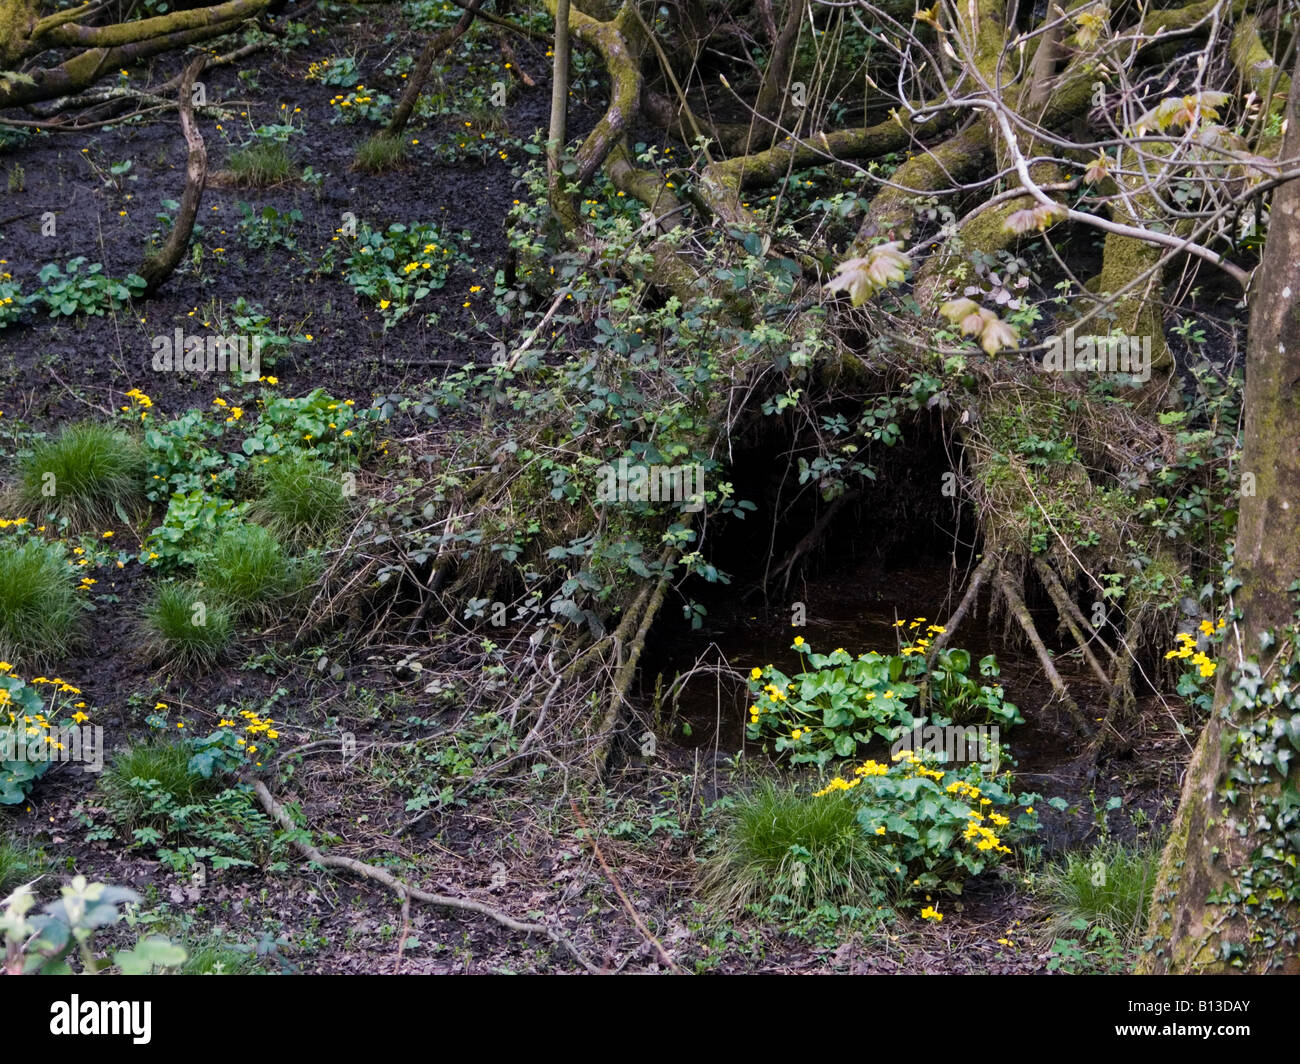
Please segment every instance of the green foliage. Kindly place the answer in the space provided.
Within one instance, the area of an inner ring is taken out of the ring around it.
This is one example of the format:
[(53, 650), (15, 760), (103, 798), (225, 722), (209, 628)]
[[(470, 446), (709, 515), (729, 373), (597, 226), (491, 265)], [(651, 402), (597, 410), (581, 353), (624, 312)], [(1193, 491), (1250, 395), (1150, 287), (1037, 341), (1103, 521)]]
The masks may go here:
[(345, 482), (325, 461), (302, 452), (285, 450), (272, 455), (254, 469), (261, 495), (251, 507), (251, 516), (287, 542), (298, 544), (316, 543), (327, 537), (338, 525), (346, 506)]
[[(755, 702), (750, 711), (747, 737), (752, 740), (772, 736), (777, 752), (792, 751), (792, 762), (825, 765), (834, 757), (852, 757), (860, 746), (882, 739), (889, 742), (929, 721), (936, 726), (991, 722), (1005, 728), (1024, 721), (1015, 705), (1005, 700), (1001, 685), (979, 682), (969, 675), (971, 659), (965, 650), (945, 649), (936, 656), (933, 669), (926, 671), (925, 659), (932, 639), (918, 635), (914, 644), (903, 646), (897, 654), (862, 653), (855, 659), (841, 647), (829, 655), (815, 654), (801, 636), (796, 638), (792, 648), (805, 657), (809, 668), (791, 678), (771, 665), (752, 669), (749, 684)], [(981, 675), (989, 680), (999, 675), (996, 662), (991, 654), (979, 662)], [(928, 719), (924, 710), (911, 703), (927, 684), (932, 712)], [(929, 637), (943, 630), (933, 624), (926, 630)], [(909, 622), (915, 632), (925, 619)]]
[(77, 876), (61, 889), (61, 898), (44, 906), (37, 915), (30, 915), (38, 899), (30, 889), (19, 889), (4, 900), (5, 910), (0, 915), (0, 927), (5, 947), (4, 970), (28, 974), (61, 975), (75, 974), (70, 958), (76, 950), (83, 974), (103, 973), (115, 966), (121, 974), (145, 974), (176, 969), (186, 961), (186, 950), (157, 935), (142, 936), (132, 948), (115, 951), (111, 962), (95, 953), (94, 938), (99, 932), (120, 922), (126, 915), (122, 907), (139, 903), (141, 897), (130, 889), (89, 882), (82, 876)]
[(1069, 921), (1066, 936), (1055, 939), (1051, 948), (1047, 966), (1049, 971), (1065, 974), (1119, 975), (1132, 973), (1132, 953), (1125, 948), (1116, 932), (1101, 924), (1090, 925), (1085, 918), (1079, 917)]
[(133, 273), (121, 280), (112, 279), (103, 273), (104, 266), (98, 262), (87, 266), (85, 256), (78, 256), (68, 261), (65, 267), (55, 263), (46, 264), (37, 274), (42, 286), (34, 295), (48, 307), (50, 317), (69, 316), (80, 314), (101, 316), (111, 310), (119, 309), (131, 298), (141, 295), (147, 286), (144, 279)]
[(238, 615), (252, 614), (267, 616), (279, 600), (299, 586), (300, 566), (288, 555), (272, 532), (256, 524), (237, 524), (223, 531), (212, 544), (211, 550), (198, 560), (195, 573), (199, 581), (214, 593)]
[(347, 282), (359, 296), (365, 297), (377, 306), (387, 327), (396, 323), (432, 292), (443, 287), (452, 266), (465, 256), (456, 249), (455, 239), (445, 234), (435, 225), (423, 223), (404, 224), (395, 222), (382, 232), (363, 227), (353, 243), (345, 265), (344, 275)]
[(300, 210), (292, 209), (282, 212), (269, 205), (264, 205), (259, 211), (249, 204), (241, 201), (237, 204), (241, 217), (238, 227), (247, 246), (254, 250), (265, 250), (278, 247), (292, 251), (296, 246), (293, 229), (301, 222), (303, 217)]
[(37, 296), (23, 294), (21, 285), (11, 280), (9, 274), (0, 272), (0, 330), (20, 319), (26, 307), (36, 300)]
[(774, 898), (791, 909), (805, 909), (829, 905), (880, 905), (892, 894), (895, 880), (886, 861), (859, 828), (856, 807), (843, 793), (820, 798), (767, 781), (748, 793), (731, 800), (718, 812), (722, 819), (715, 852), (706, 862), (701, 876), (701, 892), (727, 912), (738, 912), (750, 906), (769, 904)]
[(1012, 852), (1011, 845), (1037, 830), (1036, 794), (1013, 794), (1010, 773), (988, 778), (977, 764), (953, 770), (931, 765), (909, 750), (895, 755), (892, 766), (869, 760), (858, 766), (848, 779), (837, 775), (815, 796), (836, 798), (846, 792), (856, 805), (859, 827), (888, 861), (891, 873), (901, 891), (940, 891), (959, 895), (965, 880), (991, 868)]
[(243, 442), (242, 448), (244, 455), (272, 454), (290, 447), (312, 452), (318, 457), (331, 462), (344, 462), (355, 452), (361, 440), (363, 426), (373, 418), (367, 410), (357, 411), (354, 400), (337, 400), (320, 387), (303, 397), (275, 397), (266, 399), (255, 429)]
[(27, 664), (49, 664), (65, 653), (73, 639), (76, 623), (82, 611), (73, 580), (74, 570), (62, 545), (45, 543), (37, 538), (11, 537), (0, 543), (0, 656)]
[[(1300, 755), (1300, 626), (1295, 621), (1283, 628), (1260, 633), (1258, 656), (1272, 661), (1265, 672), (1254, 655), (1233, 670), (1225, 713), (1226, 772), (1216, 782), (1217, 798), (1241, 826), (1236, 829), (1249, 859), (1205, 899), (1219, 920), (1243, 922), (1251, 927), (1249, 944), (1225, 935), (1220, 940), (1220, 959), (1230, 968), (1242, 968), (1252, 958), (1263, 971), (1279, 971), (1295, 953), (1300, 934), (1294, 915), (1300, 907), (1300, 877), (1295, 873), (1300, 856), (1300, 804), (1295, 785), (1295, 766)], [(1154, 906), (1168, 921), (1175, 900), (1168, 895), (1154, 898)], [(1300, 598), (1300, 579), (1286, 588), (1294, 603)], [(1228, 594), (1241, 584), (1231, 576), (1224, 583)]]
[[(4, 897), (18, 885), (30, 881), (45, 872), (48, 865), (48, 860), (44, 852), (20, 841), (0, 839), (0, 897)], [(4, 769), (0, 767), (0, 774)]]
[(1074, 968), (1081, 958), (1068, 954), (1072, 947), (1087, 956), (1090, 950), (1104, 950), (1114, 947), (1130, 963), (1146, 925), (1151, 894), (1161, 849), (1152, 843), (1130, 847), (1109, 840), (1095, 845), (1089, 851), (1068, 853), (1061, 862), (1050, 866), (1034, 879), (1034, 891), (1053, 913), (1049, 928), (1055, 939), (1060, 967)]
[(234, 631), (233, 615), (226, 605), (194, 584), (168, 581), (158, 587), (144, 614), (146, 636), (155, 657), (180, 668), (205, 668), (214, 663), (230, 646)]
[[(16, 805), (26, 800), (37, 782), (55, 762), (49, 758), (59, 740), (54, 733), (55, 728), (85, 721), (89, 717), (79, 711), (69, 716), (71, 696), (80, 695), (80, 690), (61, 680), (37, 677), (28, 682), (14, 674), (9, 662), (0, 662), (0, 805)], [(47, 690), (48, 700), (36, 689), (39, 684)]]
[(22, 506), (32, 515), (52, 513), (77, 527), (102, 526), (115, 517), (125, 522), (132, 516), (128, 513), (142, 501), (146, 461), (142, 447), (132, 435), (117, 427), (90, 422), (78, 422), (64, 426), (57, 437), (40, 441), (19, 462), (18, 494)]
[(350, 124), (358, 120), (365, 120), (379, 123), (387, 121), (389, 111), (393, 102), (391, 96), (369, 89), (363, 84), (357, 84), (355, 88), (345, 93), (338, 93), (328, 101), (334, 112), (331, 123), (340, 122)]
[(237, 183), (244, 187), (265, 188), (285, 183), (296, 176), (297, 169), (287, 144), (278, 140), (258, 140), (231, 151), (226, 161), (226, 168), (234, 177)]
[(162, 566), (178, 565), (183, 566), (196, 565), (206, 559), (212, 546), (227, 530), (238, 529), (249, 504), (236, 504), (227, 499), (197, 489), (186, 493), (178, 493), (172, 496), (162, 524), (150, 532), (143, 545), (141, 560), (146, 564)]

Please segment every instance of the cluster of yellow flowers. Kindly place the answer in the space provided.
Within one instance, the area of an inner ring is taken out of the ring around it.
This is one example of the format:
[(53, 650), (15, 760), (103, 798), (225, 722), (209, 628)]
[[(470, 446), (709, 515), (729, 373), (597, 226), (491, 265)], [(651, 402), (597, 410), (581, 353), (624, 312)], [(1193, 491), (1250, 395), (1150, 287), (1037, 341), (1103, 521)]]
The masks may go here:
[(217, 397), (212, 400), (212, 404), (229, 410), (229, 416), (224, 420), (228, 423), (235, 422), (243, 418), (244, 412), (242, 408), (238, 406), (230, 406), (224, 399)]
[[(26, 737), (37, 738), (42, 730), (49, 733), (57, 727), (57, 722), (49, 720), (44, 713), (23, 713), (22, 718)], [(18, 713), (10, 707), (14, 704), (9, 689), (0, 686), (0, 710), (4, 711), (0, 719), (6, 718), (5, 727), (11, 727), (19, 723)], [(40, 684), (54, 686), (57, 692), (80, 695), (82, 691), (61, 678), (50, 679), (41, 675), (27, 682), (33, 685)], [(70, 717), (78, 725), (90, 719), (85, 712), (86, 703), (81, 701), (74, 704), (75, 711)], [(12, 671), (14, 666), (6, 661), (0, 661), (0, 673), (11, 679), (20, 680)], [(50, 734), (46, 734), (44, 740), (57, 751), (65, 747)]]
[[(368, 95), (355, 96), (354, 100), (340, 95), (336, 95), (329, 101), (330, 105), (342, 108), (351, 106), (354, 102), (358, 104), (365, 104), (371, 102), (374, 98)], [(356, 92), (361, 93), (366, 93), (365, 85), (359, 83), (356, 87)]]
[(133, 408), (138, 408), (141, 421), (147, 419), (148, 415), (147, 411), (154, 405), (152, 399), (137, 387), (125, 393), (126, 397), (132, 400), (132, 405), (120, 407), (123, 412), (133, 412)]
[[(248, 710), (242, 710), (238, 715), (246, 721), (244, 731), (250, 736), (254, 738), (261, 736), (268, 740), (278, 739), (280, 734), (273, 726), (275, 722), (269, 717), (260, 717), (256, 712)], [(245, 748), (246, 752), (251, 756), (257, 753), (258, 747), (244, 738), (238, 738), (237, 743)], [(221, 719), (218, 723), (218, 727), (225, 728), (231, 728), (236, 727), (238, 722), (233, 720)]]
[[(926, 637), (913, 637), (915, 642), (901, 648), (900, 653), (904, 656), (920, 653), (925, 653), (930, 646), (934, 636), (944, 633), (946, 628), (938, 625), (930, 624), (925, 628)], [(901, 620), (895, 622), (893, 627), (902, 629), (905, 625), (910, 632), (916, 632), (927, 619), (922, 617), (911, 621)]]
[[(1191, 664), (1198, 666), (1201, 678), (1208, 678), (1214, 676), (1217, 666), (1204, 652), (1196, 650), (1197, 638), (1189, 633), (1178, 633), (1176, 637), (1180, 646), (1166, 653), (1165, 658), (1190, 659)], [(1215, 626), (1206, 619), (1200, 623), (1200, 631), (1206, 636), (1211, 636), (1225, 627), (1225, 621), (1221, 618)]]
[(0, 529), (7, 529), (11, 527), (19, 527), (28, 523), (26, 518), (19, 517), (14, 519), (0, 519)]

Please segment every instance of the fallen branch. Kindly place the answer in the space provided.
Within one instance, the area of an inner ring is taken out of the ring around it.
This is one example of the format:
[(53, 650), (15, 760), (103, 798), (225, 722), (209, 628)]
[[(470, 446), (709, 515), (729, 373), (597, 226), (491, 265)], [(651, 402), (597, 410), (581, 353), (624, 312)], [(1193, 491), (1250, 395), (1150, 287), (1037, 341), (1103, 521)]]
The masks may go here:
[(164, 284), (174, 271), (190, 242), (207, 174), (207, 157), (205, 143), (194, 121), (192, 91), (195, 80), (206, 64), (206, 57), (199, 56), (187, 67), (179, 88), (179, 107), (181, 128), (188, 147), (186, 184), (174, 225), (162, 250), (156, 255), (148, 256), (140, 273), (146, 283), (143, 298), (149, 298)]
[(608, 881), (616, 892), (624, 908), (644, 938), (655, 948), (663, 962), (677, 975), (685, 974), (669, 955), (661, 943), (648, 928), (633, 906), (607, 863), (595, 837), (582, 815), (574, 798), (569, 799), (574, 814), (583, 830)]
[(405, 905), (408, 898), (441, 908), (484, 916), (507, 929), (526, 935), (544, 935), (563, 948), (590, 974), (602, 974), (602, 970), (595, 965), (558, 929), (542, 924), (522, 921), (484, 903), (432, 893), (409, 885), (398, 879), (385, 869), (351, 858), (326, 854), (309, 843), (297, 840), (299, 829), (283, 806), (279, 804), (262, 781), (254, 780), (253, 787), (264, 809), (287, 831), (293, 833), (293, 847), (307, 860), (326, 868), (338, 868), (379, 883), (396, 893)]

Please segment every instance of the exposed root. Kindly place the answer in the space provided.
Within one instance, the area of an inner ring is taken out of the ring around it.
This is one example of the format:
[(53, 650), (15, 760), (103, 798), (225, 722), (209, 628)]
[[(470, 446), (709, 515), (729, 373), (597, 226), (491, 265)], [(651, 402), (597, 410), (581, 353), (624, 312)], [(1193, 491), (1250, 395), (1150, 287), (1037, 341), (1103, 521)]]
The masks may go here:
[(481, 902), (428, 892), (403, 882), (383, 868), (351, 858), (326, 854), (310, 843), (301, 840), (301, 830), (261, 780), (254, 780), (253, 787), (263, 807), (291, 836), (293, 846), (305, 859), (326, 868), (338, 868), (381, 884), (396, 894), (403, 903), (411, 899), (441, 908), (484, 916), (501, 926), (524, 935), (543, 935), (561, 947), (590, 974), (602, 974), (602, 970), (590, 961), (560, 929), (544, 924), (522, 921)]
[(1086, 735), (1092, 733), (1087, 720), (1069, 691), (1054, 663), (1015, 584), (1004, 569), (1000, 568), (997, 577), (998, 587), (1013, 616), (1034, 649), (1059, 700), (1066, 710), (1079, 734)]
[(939, 634), (932, 644), (927, 655), (927, 670), (933, 667), (934, 662), (938, 655), (949, 643), (960, 625), (975, 604), (982, 586), (993, 571), (996, 563), (993, 554), (986, 554), (972, 574), (965, 593), (953, 614), (943, 626), (945, 630)]
[(1057, 609), (1061, 622), (1069, 631), (1093, 672), (1109, 691), (1112, 687), (1111, 678), (1092, 651), (1091, 639), (1085, 638), (1081, 625), (1082, 619), (1075, 605), (1050, 566), (1040, 555), (1034, 558), (1034, 566)]

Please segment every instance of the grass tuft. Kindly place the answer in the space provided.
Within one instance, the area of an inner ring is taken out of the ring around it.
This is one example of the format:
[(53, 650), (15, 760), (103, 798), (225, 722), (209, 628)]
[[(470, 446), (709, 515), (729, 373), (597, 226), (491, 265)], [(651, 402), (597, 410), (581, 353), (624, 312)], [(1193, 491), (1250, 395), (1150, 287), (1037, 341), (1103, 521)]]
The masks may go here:
[(227, 158), (226, 168), (237, 184), (246, 187), (264, 188), (284, 183), (296, 177), (297, 171), (286, 144), (276, 141), (257, 142), (244, 148), (233, 150)]
[(274, 534), (260, 525), (246, 524), (229, 529), (217, 538), (210, 553), (198, 562), (197, 573), (198, 580), (231, 609), (236, 616), (252, 615), (262, 617), (269, 616), (278, 602), (297, 589), (299, 583), (299, 566), (286, 552)]
[(48, 862), (44, 853), (21, 842), (0, 839), (0, 901), (4, 898), (15, 888), (34, 879), (46, 870)]
[(35, 540), (9, 541), (0, 547), (0, 657), (27, 666), (51, 664), (67, 652), (73, 640), (77, 620), (83, 608), (73, 584), (68, 562), (61, 548)]
[(357, 170), (371, 174), (378, 174), (391, 170), (404, 163), (406, 155), (406, 143), (404, 139), (381, 132), (371, 137), (358, 149), (354, 165)]
[(346, 506), (342, 480), (325, 462), (299, 452), (282, 450), (256, 469), (261, 495), (253, 505), (252, 516), (284, 541), (297, 545), (319, 543), (337, 528)]
[(19, 464), (18, 502), (33, 516), (52, 513), (76, 528), (101, 527), (115, 517), (128, 521), (130, 510), (142, 504), (147, 460), (141, 445), (129, 434), (121, 429), (92, 422), (81, 422), (66, 426), (57, 437), (38, 442)]
[(171, 799), (173, 805), (187, 805), (195, 798), (214, 791), (218, 785), (189, 769), (190, 751), (184, 744), (151, 739), (139, 742), (113, 757), (102, 773), (99, 784), (105, 807), (113, 820), (128, 829), (165, 818), (165, 814), (153, 813), (153, 804), (147, 791), (133, 780), (155, 781), (154, 793)]
[(222, 602), (215, 600), (212, 594), (193, 584), (169, 581), (158, 587), (144, 614), (147, 644), (154, 660), (185, 668), (206, 668), (214, 664), (231, 645), (234, 632), (233, 612)]
[(892, 883), (885, 859), (873, 850), (856, 819), (856, 805), (841, 792), (817, 798), (805, 792), (767, 782), (740, 798), (725, 813), (715, 853), (706, 861), (701, 880), (702, 893), (731, 914), (750, 906), (764, 904), (781, 895), (803, 907), (875, 904), (884, 901)]
[(1050, 931), (1056, 936), (1074, 935), (1072, 924), (1082, 919), (1090, 927), (1101, 927), (1113, 933), (1126, 948), (1136, 947), (1145, 930), (1151, 890), (1160, 856), (1159, 845), (1127, 846), (1114, 842), (1102, 842), (1087, 851), (1067, 854), (1062, 862), (1051, 865), (1037, 877), (1035, 890), (1052, 912)]

